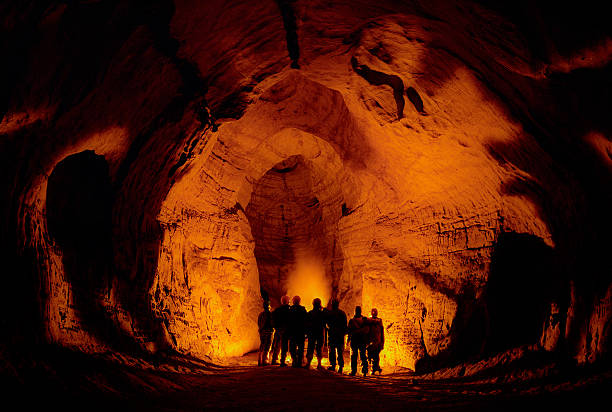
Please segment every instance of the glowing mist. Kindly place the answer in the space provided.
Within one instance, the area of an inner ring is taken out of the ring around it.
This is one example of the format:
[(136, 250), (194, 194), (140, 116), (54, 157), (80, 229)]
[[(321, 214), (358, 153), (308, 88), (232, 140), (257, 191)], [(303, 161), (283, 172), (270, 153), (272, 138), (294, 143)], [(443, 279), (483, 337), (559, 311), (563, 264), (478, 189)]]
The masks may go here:
[(308, 309), (312, 309), (312, 301), (316, 298), (320, 298), (323, 306), (326, 306), (331, 296), (331, 280), (326, 278), (324, 265), (321, 259), (308, 253), (298, 253), (296, 255), (297, 260), (294, 272), (289, 276), (287, 286), (287, 294), (291, 297), (298, 295), (301, 297), (301, 304)]

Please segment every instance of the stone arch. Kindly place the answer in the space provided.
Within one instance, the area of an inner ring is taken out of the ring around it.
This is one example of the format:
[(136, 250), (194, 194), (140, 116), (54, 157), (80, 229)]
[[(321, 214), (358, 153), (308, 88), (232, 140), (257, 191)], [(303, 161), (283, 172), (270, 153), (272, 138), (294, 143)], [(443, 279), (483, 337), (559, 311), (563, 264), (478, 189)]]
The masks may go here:
[[(178, 351), (199, 355), (225, 356), (241, 354), (256, 347), (258, 340), (255, 322), (261, 306), (261, 297), (254, 242), (249, 221), (245, 214), (255, 182), (278, 163), (292, 156), (301, 155), (312, 170), (320, 170), (318, 186), (337, 185), (343, 201), (331, 212), (341, 217), (357, 206), (361, 191), (353, 171), (367, 159), (367, 144), (353, 145), (352, 141), (361, 139), (355, 120), (349, 112), (340, 93), (296, 74), (290, 73), (262, 93), (259, 100), (240, 120), (223, 125), (211, 138), (201, 154), (175, 183), (162, 204), (158, 218), (163, 232), (159, 262), (151, 290), (153, 310), (165, 326)], [(336, 293), (352, 302), (359, 296), (360, 282), (353, 275), (346, 279), (343, 275), (334, 280)], [(339, 235), (334, 247), (340, 249), (348, 240)], [(351, 273), (350, 265), (343, 264), (342, 273)], [(356, 292), (349, 290), (356, 283)]]
[[(313, 297), (321, 297), (326, 303), (332, 296), (340, 298), (346, 294), (339, 286), (343, 277), (344, 259), (342, 249), (343, 240), (340, 229), (341, 221), (347, 202), (352, 203), (359, 195), (359, 186), (349, 172), (344, 168), (343, 163), (336, 151), (329, 143), (311, 134), (295, 129), (284, 129), (261, 144), (256, 155), (256, 159), (266, 159), (248, 170), (239, 197), (245, 199), (245, 209), (255, 241), (255, 254), (257, 258), (261, 286), (271, 294), (272, 302), (277, 304), (281, 295), (288, 292), (305, 295), (303, 302), (307, 307)], [(310, 286), (298, 281), (300, 277), (308, 278), (308, 270), (314, 277)], [(312, 242), (310, 231), (319, 233), (320, 242)], [(267, 260), (275, 269), (271, 269), (263, 260)], [(281, 250), (281, 254), (277, 256), (275, 250)], [(309, 296), (321, 292), (321, 296)], [(272, 276), (277, 278), (273, 281), (268, 280)], [(275, 275), (270, 271), (279, 271)], [(299, 174), (300, 179), (293, 178)]]

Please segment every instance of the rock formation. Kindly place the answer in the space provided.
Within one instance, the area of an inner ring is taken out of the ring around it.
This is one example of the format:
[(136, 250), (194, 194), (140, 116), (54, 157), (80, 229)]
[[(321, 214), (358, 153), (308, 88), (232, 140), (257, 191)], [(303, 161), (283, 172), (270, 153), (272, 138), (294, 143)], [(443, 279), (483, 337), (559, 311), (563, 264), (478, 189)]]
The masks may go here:
[(375, 306), (385, 323), (387, 338), (382, 364), (414, 368), (437, 366), (530, 343), (564, 353), (585, 364), (609, 357), (612, 308), (609, 250), (612, 162), (610, 107), (612, 40), (596, 10), (582, 11), (591, 29), (569, 40), (557, 27), (574, 13), (563, 8), (556, 19), (545, 14), (545, 5), (520, 4), (512, 11), (485, 1), (181, 1), (158, 0), (78, 3), (10, 1), (0, 7), (6, 59), (0, 129), (2, 161), (2, 259), (6, 262), (3, 313), (13, 313), (1, 324), (9, 342), (52, 342), (90, 352), (116, 350), (174, 351), (217, 361), (258, 347), (256, 320), (264, 296), (275, 305), (283, 294), (302, 294), (308, 307), (312, 297), (337, 298), (347, 314), (360, 304), (367, 314)]

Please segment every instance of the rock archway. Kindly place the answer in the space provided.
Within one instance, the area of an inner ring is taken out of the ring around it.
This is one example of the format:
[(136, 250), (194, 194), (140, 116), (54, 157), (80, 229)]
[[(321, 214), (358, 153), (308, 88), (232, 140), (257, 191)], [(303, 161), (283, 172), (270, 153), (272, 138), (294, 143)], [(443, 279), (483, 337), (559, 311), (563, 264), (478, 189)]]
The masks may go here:
[[(274, 174), (293, 177), (294, 188), (306, 196), (304, 206), (320, 210), (309, 216), (293, 216), (292, 222), (300, 226), (298, 237), (287, 246), (293, 256), (299, 255), (301, 260), (288, 262), (293, 270), (312, 263), (321, 270), (320, 278), (328, 298), (334, 293), (349, 307), (360, 298), (360, 276), (350, 270), (351, 265), (342, 255), (342, 243), (350, 241), (342, 229), (340, 219), (352, 213), (354, 205), (363, 204), (362, 187), (350, 169), (361, 162), (350, 157), (359, 154), (348, 145), (355, 134), (337, 122), (352, 122), (346, 106), (337, 92), (295, 74), (291, 74), (271, 86), (261, 98), (259, 103), (240, 120), (219, 130), (187, 171), (176, 181), (165, 200), (158, 218), (163, 228), (162, 253), (151, 293), (155, 311), (166, 328), (171, 341), (180, 349), (201, 355), (222, 356), (241, 354), (257, 346), (255, 320), (261, 306), (261, 289), (268, 286), (269, 270), (264, 248), (274, 246), (275, 240), (264, 236), (266, 220), (280, 217), (261, 208), (271, 200), (264, 187)], [(314, 243), (307, 241), (312, 222), (323, 237)], [(274, 288), (276, 300), (289, 285), (282, 281)], [(325, 99), (313, 105), (309, 88)], [(279, 117), (272, 105), (282, 106), (287, 114)], [(253, 233), (261, 242), (257, 251)], [(295, 88), (298, 82), (307, 90)], [(316, 113), (301, 113), (305, 108)], [(248, 130), (243, 129), (243, 124), (251, 124)], [(271, 237), (280, 236), (275, 230)]]

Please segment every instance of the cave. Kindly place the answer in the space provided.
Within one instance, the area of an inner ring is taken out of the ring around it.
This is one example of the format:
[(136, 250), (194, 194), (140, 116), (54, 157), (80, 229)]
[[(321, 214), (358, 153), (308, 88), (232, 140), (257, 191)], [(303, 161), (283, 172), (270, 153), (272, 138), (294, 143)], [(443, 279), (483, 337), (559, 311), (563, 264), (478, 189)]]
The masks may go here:
[(256, 259), (263, 299), (268, 300), (278, 306), (282, 295), (299, 295), (307, 307), (318, 296), (326, 306), (333, 296), (338, 298), (338, 285), (343, 267), (343, 258), (339, 243), (338, 224), (342, 214), (342, 191), (334, 176), (320, 176), (306, 164), (302, 154), (288, 158), (271, 168), (254, 186), (251, 199), (245, 212), (249, 221), (255, 244), (254, 254)]
[(49, 236), (60, 250), (64, 272), (68, 282), (72, 285), (73, 305), (79, 313), (84, 328), (91, 328), (90, 333), (100, 335), (99, 339), (108, 339), (107, 333), (113, 333), (112, 325), (103, 325), (108, 322), (105, 318), (101, 304), (100, 293), (109, 282), (109, 265), (112, 260), (111, 239), (111, 222), (112, 192), (108, 166), (103, 156), (98, 156), (92, 151), (84, 151), (67, 157), (58, 163), (49, 176), (46, 197), (46, 221)]
[[(568, 410), (593, 406), (605, 399), (612, 380), (612, 280), (608, 258), (612, 225), (612, 136), (611, 131), (612, 33), (602, 6), (592, 0), (574, 7), (543, 0), (499, 4), (488, 0), (420, 1), (321, 0), (211, 1), (172, 0), (8, 1), (0, 5), (4, 62), (0, 74), (0, 186), (2, 191), (0, 253), (4, 265), (0, 354), (0, 385), (25, 407), (40, 401), (66, 409), (127, 407), (154, 410), (287, 409), (288, 404), (300, 409), (402, 410), (406, 409), (511, 410), (531, 406)], [(345, 346), (345, 374), (329, 371), (326, 345), (322, 368), (257, 367), (261, 306), (279, 307), (284, 296), (299, 296), (308, 311), (318, 297), (327, 311), (335, 300), (350, 319), (358, 305), (368, 318), (375, 307), (382, 320), (386, 344), (380, 354), (383, 375), (349, 376), (350, 345)]]

